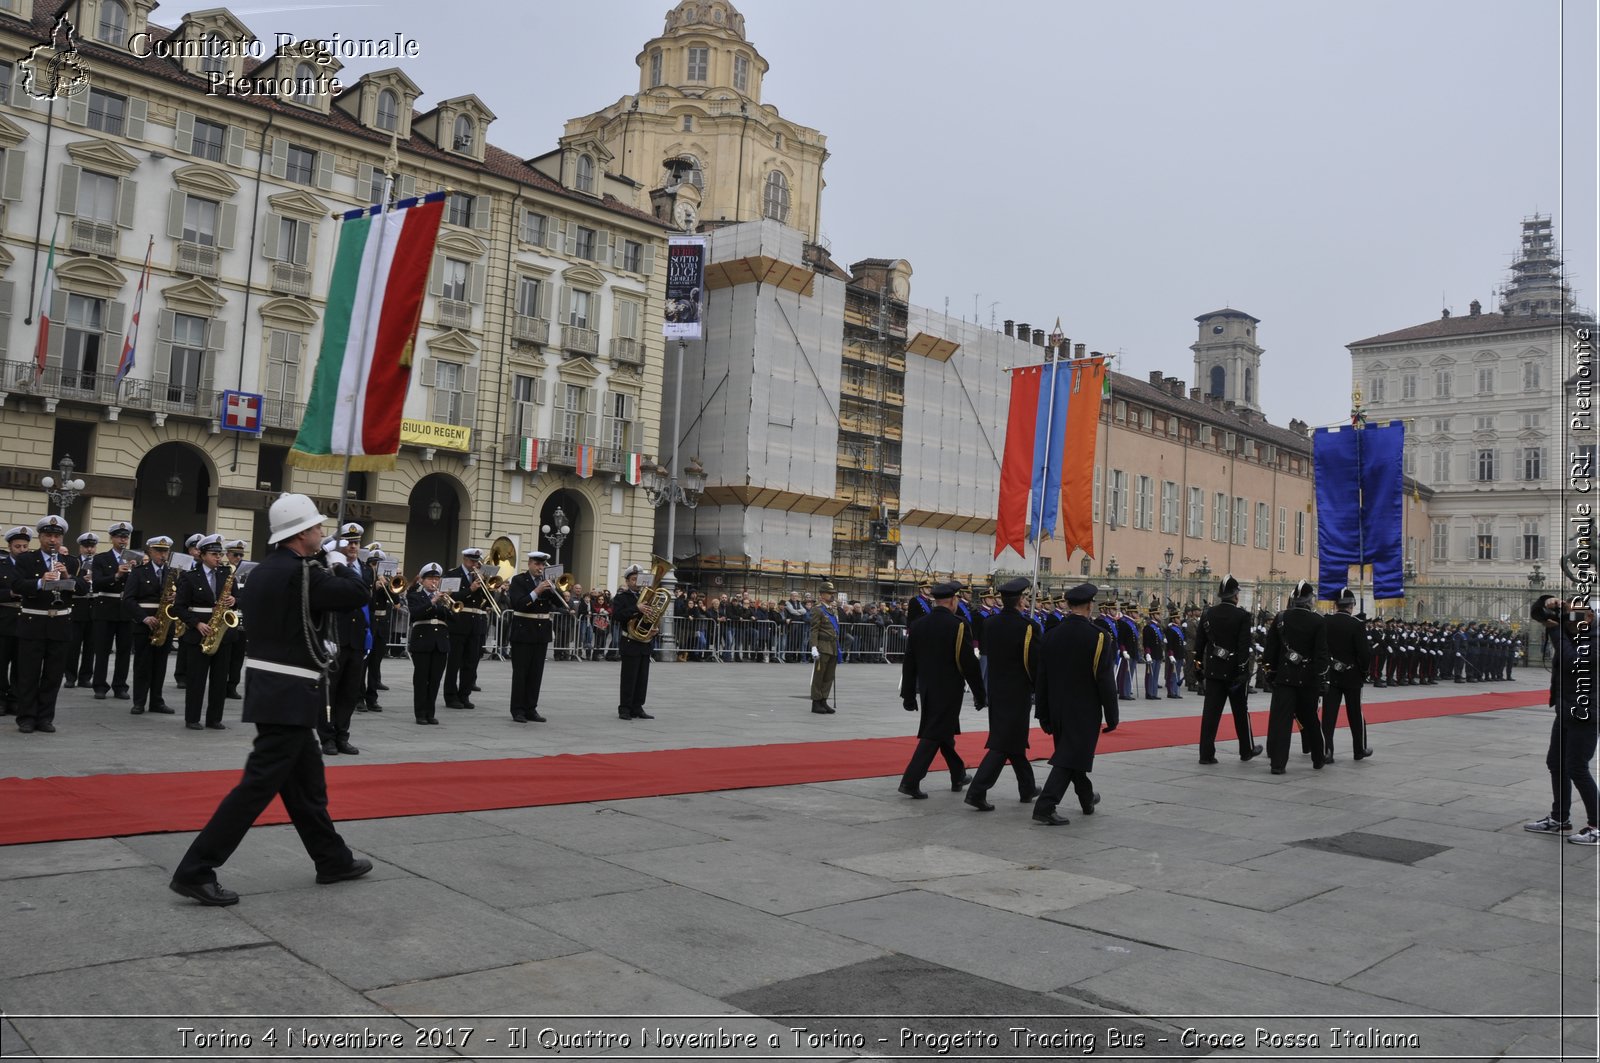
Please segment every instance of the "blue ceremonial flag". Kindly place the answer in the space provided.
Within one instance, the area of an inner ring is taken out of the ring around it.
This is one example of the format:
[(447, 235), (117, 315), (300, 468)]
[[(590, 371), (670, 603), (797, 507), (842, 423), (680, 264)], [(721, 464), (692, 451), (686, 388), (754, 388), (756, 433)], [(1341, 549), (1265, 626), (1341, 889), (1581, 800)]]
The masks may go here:
[(1403, 522), (1404, 492), (1402, 465), (1404, 438), (1404, 422), (1395, 421), (1383, 426), (1316, 430), (1312, 441), (1318, 521), (1319, 597), (1332, 600), (1348, 582), (1348, 568), (1353, 565), (1373, 565), (1375, 599), (1403, 598)]
[(1051, 537), (1055, 531), (1060, 508), (1063, 463), (1061, 457), (1066, 436), (1070, 389), (1073, 376), (1071, 368), (1054, 361), (1043, 364), (1039, 391), (1031, 487), (1034, 512), (1030, 513), (1030, 519), (1037, 518), (1031, 534), (1033, 538)]

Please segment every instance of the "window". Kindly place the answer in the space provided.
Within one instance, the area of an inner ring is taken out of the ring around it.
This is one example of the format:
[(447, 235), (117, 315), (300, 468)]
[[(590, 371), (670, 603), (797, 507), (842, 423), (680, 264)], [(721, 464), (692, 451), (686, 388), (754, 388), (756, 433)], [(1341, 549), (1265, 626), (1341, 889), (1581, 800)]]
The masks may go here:
[(692, 132), (694, 127), (693, 124), (693, 116), (688, 114), (682, 115), (682, 125), (681, 127), (684, 132)]
[(1542, 413), (1536, 412), (1524, 412), (1522, 415), (1522, 427), (1525, 429), (1543, 429), (1543, 418)]
[(468, 281), (469, 267), (467, 262), (447, 257), (443, 262), (441, 298), (462, 302), (466, 302), (468, 297)]
[(537, 318), (541, 316), (543, 282), (540, 278), (523, 276), (518, 281), (516, 300), (516, 312), (520, 317)]
[(1154, 527), (1154, 482), (1150, 477), (1142, 475), (1137, 477), (1135, 501), (1134, 528), (1149, 530)]
[(1179, 485), (1170, 481), (1163, 481), (1161, 492), (1161, 531), (1166, 534), (1178, 534), (1180, 526), (1180, 508)]
[(1523, 367), (1523, 390), (1528, 391), (1540, 391), (1542, 380), (1541, 364), (1534, 362), (1526, 362)]
[(289, 144), (287, 151), (287, 163), (285, 175), (286, 179), (292, 182), (304, 185), (314, 185), (316, 177), (317, 153), (309, 149)]
[(1475, 556), (1477, 560), (1494, 560), (1495, 554), (1495, 546), (1492, 522), (1485, 520), (1478, 520), (1475, 525)]
[(633, 404), (632, 396), (620, 393), (608, 393), (606, 397), (606, 407), (602, 414), (609, 427), (603, 438), (603, 442), (618, 453), (626, 453), (632, 450), (633, 424), (632, 426)]
[(1227, 542), (1229, 538), (1229, 503), (1227, 495), (1219, 492), (1213, 496), (1212, 517), (1213, 522), (1212, 537), (1215, 542)]
[(1094, 470), (1092, 508), (1092, 522), (1097, 524), (1101, 522), (1102, 506), (1102, 466), (1096, 463)]
[(1441, 447), (1433, 452), (1432, 459), (1432, 477), (1431, 482), (1439, 484), (1448, 484), (1450, 480), (1451, 452), (1448, 447)]
[(1543, 447), (1525, 447), (1523, 451), (1523, 480), (1528, 481), (1537, 481), (1543, 478), (1542, 462), (1543, 452)]
[(686, 51), (686, 80), (693, 82), (705, 82), (708, 77), (709, 55), (709, 48), (702, 46), (697, 47), (689, 47)]
[(788, 181), (780, 170), (772, 170), (766, 182), (763, 203), (763, 213), (766, 218), (783, 222), (787, 220), (790, 202)]
[(783, 150), (784, 144), (783, 134), (781, 132), (774, 135), (774, 148), (777, 150)]
[(1265, 550), (1270, 549), (1271, 533), (1271, 527), (1270, 506), (1264, 502), (1258, 502), (1256, 506), (1255, 519), (1255, 535), (1254, 544), (1256, 548)]
[(1452, 387), (1452, 375), (1450, 370), (1441, 369), (1435, 371), (1434, 394), (1436, 398), (1447, 399), (1451, 397)]
[(1302, 511), (1295, 511), (1294, 554), (1303, 555), (1305, 551), (1306, 527), (1306, 513)]
[(1448, 434), (1451, 432), (1452, 418), (1435, 418), (1433, 421), (1433, 429), (1435, 433), (1442, 434)]
[(663, 52), (659, 49), (655, 49), (650, 53), (649, 66), (649, 86), (652, 88), (661, 86), (663, 79)]
[(1232, 544), (1243, 546), (1248, 545), (1248, 534), (1249, 504), (1248, 500), (1242, 497), (1235, 497), (1233, 507), (1233, 513)]
[(548, 231), (548, 219), (545, 215), (532, 211), (525, 211), (523, 218), (521, 233), (522, 242), (538, 245), (545, 245)]
[(593, 293), (580, 289), (572, 289), (570, 293), (570, 304), (567, 324), (574, 327), (588, 329), (592, 327), (590, 323)]
[(1219, 365), (1211, 368), (1209, 375), (1209, 387), (1208, 394), (1218, 397), (1223, 397), (1225, 393), (1225, 384), (1226, 374), (1224, 368)]
[(311, 223), (306, 220), (270, 215), (268, 239), (263, 252), (266, 258), (304, 267), (309, 261), (309, 241), (311, 233)]
[(1477, 394), (1482, 395), (1493, 394), (1495, 373), (1494, 367), (1486, 367), (1478, 368), (1477, 375)]
[(575, 442), (581, 438), (580, 433), (583, 413), (587, 406), (587, 389), (579, 385), (561, 384), (565, 394), (565, 400), (559, 414), (559, 436), (567, 442)]
[(1416, 448), (1408, 438), (1403, 449), (1402, 462), (1402, 470), (1404, 476), (1415, 477), (1415, 466)]
[(397, 131), (399, 123), (399, 102), (397, 94), (393, 91), (388, 89), (384, 89), (379, 92), (376, 103), (375, 116), (375, 125), (380, 129), (387, 131)]
[(95, 36), (96, 40), (119, 47), (127, 47), (127, 10), (119, 0), (100, 0), (99, 13)]
[(537, 436), (536, 379), (531, 376), (518, 374), (513, 376), (511, 400), (512, 424), (512, 434), (522, 438), (531, 438)]
[(1191, 486), (1188, 490), (1187, 524), (1186, 533), (1188, 537), (1197, 539), (1203, 537), (1205, 519), (1204, 515), (1205, 505), (1204, 496), (1202, 488)]
[(734, 59), (734, 66), (733, 81), (736, 91), (743, 93), (748, 91), (749, 73), (749, 58), (743, 55), (736, 55)]
[(1117, 469), (1111, 470), (1110, 493), (1109, 503), (1110, 507), (1109, 519), (1113, 528), (1127, 526), (1129, 505), (1128, 476), (1124, 470)]
[(203, 74), (226, 74), (228, 69), (227, 46), (221, 34), (213, 32), (205, 34), (202, 38), (201, 70)]
[(1414, 400), (1417, 396), (1417, 377), (1415, 373), (1404, 373), (1401, 378), (1401, 396), (1403, 400)]
[(1375, 403), (1380, 403), (1385, 401), (1385, 388), (1386, 382), (1385, 378), (1380, 376), (1370, 380), (1368, 387), (1368, 400)]
[(293, 102), (303, 105), (310, 106), (315, 103), (318, 84), (318, 78), (314, 67), (309, 63), (302, 62), (296, 66), (294, 77), (294, 85)]
[(594, 229), (576, 225), (575, 229), (574, 254), (578, 257), (595, 261), (598, 255), (597, 248), (598, 233)]
[(83, 219), (108, 224), (116, 222), (118, 193), (118, 178), (85, 170), (79, 176), (76, 216)]
[(1279, 507), (1277, 515), (1277, 551), (1281, 553), (1286, 550), (1287, 511), (1286, 507)]
[(191, 195), (185, 195), (184, 222), (182, 240), (205, 246), (217, 246), (217, 226), (220, 204)]
[(174, 314), (173, 332), (168, 369), (166, 391), (166, 402), (191, 406), (198, 402), (203, 358), (205, 354), (207, 323), (206, 318), (185, 314)]
[(588, 194), (594, 194), (594, 161), (592, 157), (586, 154), (580, 154), (576, 163), (575, 187), (578, 191)]
[(465, 381), (467, 366), (460, 364), (436, 359), (432, 414), (433, 420), (450, 424), (462, 424), (466, 410)]
[(621, 268), (626, 271), (637, 273), (643, 272), (643, 244), (637, 241), (625, 240), (623, 246)]
[(1496, 469), (1496, 452), (1492, 449), (1478, 449), (1476, 456), (1476, 480), (1480, 482), (1491, 482), (1497, 480)]
[(615, 299), (616, 317), (616, 335), (620, 338), (638, 340), (642, 337), (643, 305), (635, 299), (619, 297)]
[(1527, 561), (1543, 560), (1542, 539), (1540, 532), (1540, 524), (1537, 519), (1523, 520), (1521, 544), (1522, 550), (1521, 559)]
[(190, 151), (193, 155), (214, 162), (223, 162), (228, 128), (222, 125), (196, 118), (193, 123), (193, 131)]
[(370, 203), (377, 204), (386, 203), (385, 188), (387, 176), (383, 169), (373, 168), (371, 176), (371, 183), (368, 191)]
[(1247, 403), (1253, 402), (1253, 369), (1249, 367), (1245, 367), (1243, 374), (1243, 400)]
[(269, 414), (278, 413), (270, 419), (279, 424), (295, 424), (297, 419), (290, 416), (285, 408), (299, 402), (299, 375), (305, 338), (302, 334), (274, 329), (267, 332), (267, 369), (264, 398)]
[(98, 89), (91, 89), (89, 95), (87, 118), (87, 124), (89, 128), (112, 134), (121, 134), (124, 130), (124, 124), (127, 108), (127, 101), (125, 97)]
[(105, 300), (69, 293), (62, 349), (62, 388), (93, 391), (96, 386), (102, 342)]
[(1495, 419), (1493, 414), (1486, 415), (1477, 415), (1474, 419), (1474, 430), (1478, 432), (1492, 432), (1495, 427)]
[(445, 221), (453, 225), (468, 227), (472, 226), (475, 204), (475, 197), (464, 193), (454, 192), (448, 196)]
[(1442, 520), (1433, 520), (1431, 524), (1432, 560), (1442, 562), (1448, 560), (1448, 547), (1449, 525), (1448, 521)]

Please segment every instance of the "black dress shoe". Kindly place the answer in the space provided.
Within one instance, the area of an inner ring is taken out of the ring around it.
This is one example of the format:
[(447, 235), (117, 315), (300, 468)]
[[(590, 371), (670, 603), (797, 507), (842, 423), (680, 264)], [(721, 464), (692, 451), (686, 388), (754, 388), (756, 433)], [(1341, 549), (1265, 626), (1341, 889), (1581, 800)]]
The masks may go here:
[(960, 776), (952, 778), (951, 788), (953, 792), (959, 792), (967, 786), (971, 778), (970, 773), (963, 770)]
[(140, 705), (133, 705), (130, 710), (130, 714), (137, 715), (145, 713), (145, 708)]
[(1354, 757), (1355, 760), (1360, 760), (1368, 758), (1372, 756), (1374, 752), (1369, 748), (1368, 748), (1355, 752)]
[(369, 710), (365, 702), (358, 702), (353, 711), (360, 713), (367, 713)]
[(1198, 763), (1201, 765), (1216, 765), (1218, 762), (1218, 758), (1214, 757), (1205, 757), (1199, 758)]
[(369, 712), (380, 713), (385, 710), (376, 702), (369, 702), (367, 705)]
[(35, 724), (35, 729), (41, 733), (55, 733), (56, 729), (52, 723), (46, 722), (41, 722)]
[(221, 887), (216, 881), (194, 884), (184, 883), (174, 879), (169, 882), (169, 888), (174, 892), (208, 906), (229, 906), (239, 902), (239, 894)]
[(331, 884), (355, 879), (364, 876), (373, 869), (372, 861), (357, 857), (346, 870), (335, 872), (317, 872), (316, 879), (317, 884)]
[(163, 704), (151, 707), (148, 711), (155, 714), (175, 714), (175, 710)]
[(646, 712), (642, 710), (637, 710), (632, 713), (632, 718), (638, 720), (652, 720), (656, 718), (653, 715)]
[(914, 785), (902, 782), (898, 788), (898, 792), (914, 799), (921, 800), (927, 799), (928, 795), (918, 787)]
[(381, 683), (377, 683), (375, 687), (376, 690), (382, 692), (386, 692), (391, 689), (386, 685)]
[(1101, 800), (1101, 796), (1098, 792), (1094, 792), (1090, 801), (1085, 803), (1080, 800), (1080, 804), (1081, 810), (1084, 815), (1090, 815), (1094, 814), (1095, 806), (1099, 804)]
[(131, 693), (127, 690), (113, 691), (113, 697), (118, 700), (131, 700)]
[(346, 755), (359, 755), (359, 750), (346, 740), (341, 739), (335, 742), (338, 753)]
[(628, 721), (632, 720), (633, 716), (630, 710), (619, 708), (618, 715), (621, 720)]
[(435, 718), (429, 718), (426, 722), (430, 725), (439, 725), (439, 721)]
[(202, 724), (195, 722), (186, 722), (185, 727), (192, 730), (202, 730), (203, 728)]
[(226, 729), (226, 725), (220, 722), (215, 723), (209, 723), (205, 724), (206, 729), (221, 730)]
[(474, 684), (471, 688), (471, 692), (481, 692), (482, 690), (481, 686)]
[(109, 691), (96, 691), (93, 696), (95, 700), (105, 700), (109, 698)]
[(964, 803), (982, 812), (986, 812), (993, 811), (996, 807), (985, 799), (984, 796), (975, 792), (970, 792), (963, 797)]
[(1033, 814), (1032, 818), (1035, 823), (1051, 826), (1069, 825), (1070, 821), (1068, 818), (1060, 816), (1052, 810), (1051, 812), (1042, 814), (1037, 812)]
[(1281, 775), (1286, 774), (1286, 768), (1274, 767), (1271, 770), (1271, 774), (1276, 775)]
[(463, 707), (459, 700), (453, 696), (446, 696), (444, 700), (444, 704), (446, 708), (455, 709), (459, 709)]
[(472, 710), (476, 708), (475, 704), (468, 699), (462, 698), (458, 707), (467, 710)]
[(423, 718), (416, 718), (415, 723), (418, 725), (427, 725), (431, 722), (427, 719)]
[(543, 716), (535, 710), (526, 715), (529, 722), (542, 723), (547, 722), (547, 718)]
[(513, 722), (522, 723), (528, 722), (527, 717), (521, 713), (514, 713), (510, 715)]
[(18, 726), (19, 733), (29, 734), (34, 732), (36, 728), (34, 723), (30, 721), (19, 721)]
[(1259, 744), (1254, 744), (1252, 750), (1247, 754), (1241, 753), (1241, 761), (1248, 761), (1257, 756), (1261, 755), (1264, 751), (1263, 747)]
[(181, 677), (175, 677), (174, 682), (174, 686), (178, 689), (186, 689), (186, 680)]
[(63, 686), (66, 688), (74, 688), (76, 685), (75, 679), (68, 678), (63, 681)]
[(321, 743), (321, 748), (324, 755), (328, 756), (337, 755), (340, 751), (336, 743), (331, 740), (326, 740)]

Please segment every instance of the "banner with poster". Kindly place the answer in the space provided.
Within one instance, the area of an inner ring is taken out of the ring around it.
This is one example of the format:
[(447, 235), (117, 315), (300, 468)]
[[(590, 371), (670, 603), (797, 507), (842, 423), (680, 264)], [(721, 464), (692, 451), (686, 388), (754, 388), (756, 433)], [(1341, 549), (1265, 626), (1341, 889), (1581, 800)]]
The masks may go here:
[(668, 239), (668, 269), (666, 282), (664, 338), (682, 340), (702, 338), (701, 326), (707, 241), (704, 236), (675, 236)]

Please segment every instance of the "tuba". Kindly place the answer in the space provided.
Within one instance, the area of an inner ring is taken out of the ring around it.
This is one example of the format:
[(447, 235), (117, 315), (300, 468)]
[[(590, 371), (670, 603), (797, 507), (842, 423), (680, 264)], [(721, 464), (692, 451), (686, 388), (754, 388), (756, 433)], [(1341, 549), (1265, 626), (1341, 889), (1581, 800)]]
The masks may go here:
[(638, 606), (640, 615), (631, 619), (624, 632), (627, 637), (636, 641), (648, 643), (654, 640), (662, 617), (671, 604), (670, 595), (661, 585), (672, 564), (657, 555), (653, 560), (652, 585), (639, 593)]

